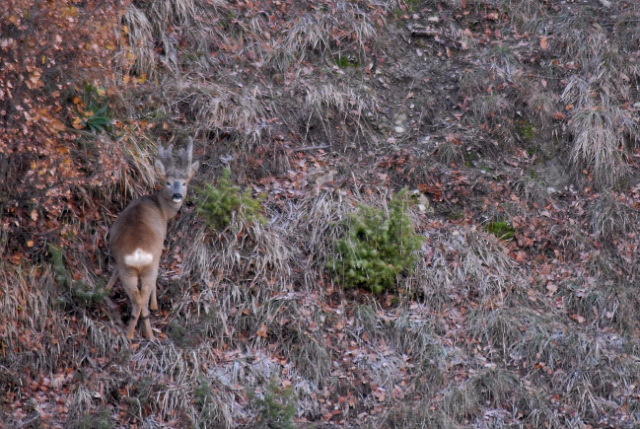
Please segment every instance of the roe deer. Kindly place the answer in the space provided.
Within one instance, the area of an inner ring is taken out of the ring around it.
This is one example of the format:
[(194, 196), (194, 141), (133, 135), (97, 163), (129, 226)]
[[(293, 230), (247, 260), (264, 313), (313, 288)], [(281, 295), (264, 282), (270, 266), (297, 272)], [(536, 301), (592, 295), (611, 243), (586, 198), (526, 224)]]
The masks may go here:
[[(167, 222), (177, 214), (186, 196), (188, 183), (198, 168), (199, 162), (192, 162), (193, 141), (190, 137), (187, 149), (179, 150), (176, 157), (172, 157), (172, 144), (165, 150), (159, 144), (155, 167), (156, 171), (164, 183), (163, 189), (153, 194), (144, 196), (130, 203), (114, 222), (109, 235), (109, 243), (116, 266), (113, 274), (106, 287), (109, 292), (119, 276), (132, 305), (131, 318), (125, 333), (128, 339), (132, 340), (139, 316), (142, 316), (145, 338), (154, 339), (149, 318), (149, 300), (151, 300), (150, 308), (156, 311), (158, 307), (157, 302), (156, 282), (159, 263), (167, 230)], [(138, 289), (138, 278), (142, 285)]]

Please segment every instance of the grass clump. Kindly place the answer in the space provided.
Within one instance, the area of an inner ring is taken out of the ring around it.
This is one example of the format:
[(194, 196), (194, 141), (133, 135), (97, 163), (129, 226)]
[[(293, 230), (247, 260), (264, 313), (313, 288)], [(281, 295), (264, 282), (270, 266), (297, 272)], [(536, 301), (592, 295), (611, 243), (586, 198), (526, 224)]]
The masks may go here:
[(375, 293), (379, 293), (394, 286), (397, 275), (412, 268), (417, 258), (416, 252), (424, 239), (414, 232), (413, 225), (405, 213), (408, 204), (406, 191), (402, 191), (390, 201), (388, 213), (366, 206), (361, 206), (359, 213), (350, 215), (345, 222), (346, 229), (344, 237), (335, 240), (337, 255), (329, 261), (327, 265), (343, 283), (344, 287), (362, 287)]
[(247, 223), (258, 223), (262, 224), (266, 223), (266, 219), (261, 215), (262, 208), (260, 199), (253, 198), (249, 189), (242, 192), (238, 186), (234, 186), (230, 178), (231, 170), (227, 167), (223, 171), (217, 182), (217, 187), (207, 183), (202, 188), (196, 189), (198, 195), (201, 202), (197, 209), (197, 213), (204, 217), (207, 226), (215, 230), (224, 229), (230, 224), (234, 216), (238, 216), (242, 220)]

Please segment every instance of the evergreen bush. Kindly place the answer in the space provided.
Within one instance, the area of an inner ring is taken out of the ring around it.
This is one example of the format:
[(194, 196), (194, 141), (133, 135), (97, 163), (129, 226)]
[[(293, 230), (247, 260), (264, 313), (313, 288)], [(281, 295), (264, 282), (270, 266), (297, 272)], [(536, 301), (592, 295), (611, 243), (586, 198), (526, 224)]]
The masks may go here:
[(207, 224), (211, 229), (218, 230), (226, 228), (230, 223), (234, 214), (247, 223), (266, 223), (266, 219), (261, 214), (262, 210), (261, 199), (257, 199), (251, 196), (251, 191), (247, 188), (243, 193), (239, 186), (234, 186), (230, 178), (230, 169), (226, 167), (217, 181), (216, 187), (208, 183), (203, 186), (205, 187), (195, 188), (200, 200), (200, 204), (197, 208), (197, 213), (204, 217)]
[(330, 259), (327, 265), (336, 275), (336, 279), (343, 282), (344, 288), (359, 287), (378, 293), (395, 285), (397, 275), (412, 269), (417, 257), (416, 251), (420, 248), (423, 238), (414, 232), (413, 225), (405, 213), (408, 202), (406, 191), (401, 191), (390, 201), (388, 214), (383, 211), (363, 205), (358, 213), (350, 215), (344, 223), (345, 233), (343, 237), (335, 240), (336, 256)]

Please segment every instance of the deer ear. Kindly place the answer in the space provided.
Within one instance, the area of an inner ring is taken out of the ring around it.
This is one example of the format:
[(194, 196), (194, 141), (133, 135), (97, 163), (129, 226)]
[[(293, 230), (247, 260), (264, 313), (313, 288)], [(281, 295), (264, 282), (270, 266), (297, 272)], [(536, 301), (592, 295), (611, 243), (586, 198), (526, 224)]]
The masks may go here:
[(165, 167), (163, 163), (160, 159), (157, 158), (155, 161), (155, 164), (154, 164), (156, 172), (159, 176), (163, 178), (166, 176), (166, 172)]
[(189, 178), (190, 178), (196, 173), (198, 169), (200, 164), (199, 161), (196, 161), (192, 163), (189, 170)]

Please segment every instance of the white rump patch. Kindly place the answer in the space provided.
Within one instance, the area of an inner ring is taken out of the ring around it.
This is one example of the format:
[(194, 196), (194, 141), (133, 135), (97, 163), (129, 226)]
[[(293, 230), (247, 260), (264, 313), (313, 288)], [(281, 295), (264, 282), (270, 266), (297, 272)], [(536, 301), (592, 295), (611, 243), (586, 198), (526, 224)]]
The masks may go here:
[(154, 256), (150, 253), (138, 248), (132, 254), (124, 256), (124, 261), (127, 266), (135, 267), (139, 268), (151, 264)]

